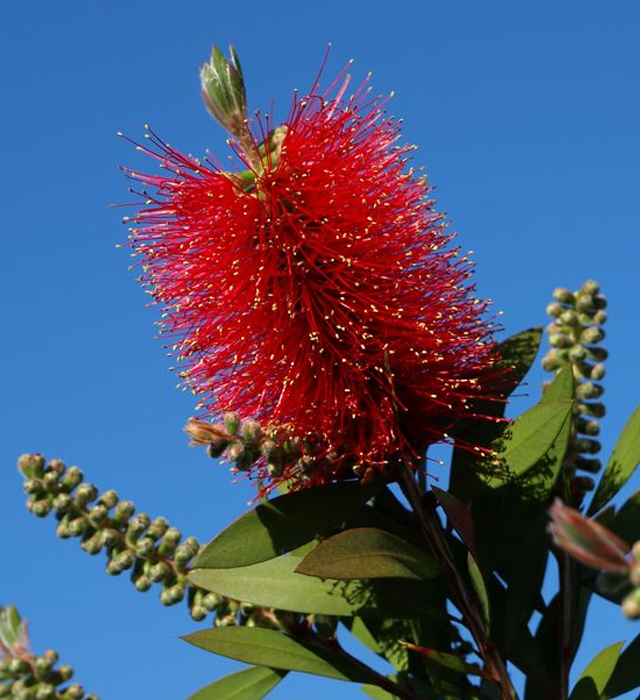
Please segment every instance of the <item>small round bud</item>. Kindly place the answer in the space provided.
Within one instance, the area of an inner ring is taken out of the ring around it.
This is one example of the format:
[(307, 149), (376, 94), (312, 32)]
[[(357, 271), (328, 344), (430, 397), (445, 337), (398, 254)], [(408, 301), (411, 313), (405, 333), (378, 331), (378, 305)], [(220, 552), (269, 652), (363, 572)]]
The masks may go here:
[(577, 363), (582, 362), (587, 356), (587, 351), (580, 345), (575, 345), (571, 347), (568, 353), (568, 357), (572, 362)]
[(210, 592), (205, 595), (202, 600), (202, 605), (209, 611), (214, 611), (221, 603), (223, 599), (218, 594)]
[(559, 318), (560, 323), (567, 326), (572, 327), (579, 325), (579, 320), (577, 315), (574, 311), (570, 310), (566, 310), (562, 312)]
[(54, 509), (59, 513), (64, 513), (68, 511), (71, 507), (73, 500), (68, 494), (64, 493), (60, 493), (53, 499), (52, 504)]
[(228, 440), (221, 438), (216, 438), (209, 443), (207, 447), (207, 451), (209, 456), (213, 459), (217, 459), (221, 457), (228, 445)]
[(585, 434), (592, 437), (599, 435), (600, 431), (600, 426), (597, 421), (593, 420), (588, 420), (580, 417), (577, 422), (577, 428), (578, 432)]
[(576, 392), (577, 396), (582, 399), (597, 399), (605, 392), (602, 386), (598, 384), (590, 382), (585, 382), (578, 385)]
[(593, 295), (598, 294), (600, 290), (600, 286), (596, 281), (592, 280), (588, 280), (583, 283), (580, 291), (586, 293), (584, 294)]
[(102, 503), (98, 503), (89, 510), (88, 516), (89, 520), (93, 526), (98, 528), (104, 523), (108, 516), (108, 510), (106, 506)]
[(140, 513), (131, 520), (127, 527), (126, 536), (127, 542), (133, 543), (141, 536), (150, 525), (151, 521), (149, 515), (145, 513)]
[(96, 532), (90, 537), (82, 542), (81, 546), (84, 551), (92, 555), (98, 554), (102, 548), (102, 532)]
[(185, 588), (183, 584), (179, 583), (163, 590), (160, 597), (162, 604), (168, 606), (176, 604), (182, 601), (185, 595)]
[(84, 691), (81, 685), (77, 684), (72, 684), (63, 692), (61, 696), (62, 700), (82, 700), (84, 695)]
[(244, 441), (253, 444), (257, 445), (261, 436), (262, 431), (259, 423), (252, 419), (246, 419), (242, 425), (242, 436)]
[(110, 490), (103, 493), (98, 501), (103, 505), (109, 510), (115, 507), (118, 503), (119, 499), (117, 494), (115, 490)]
[(605, 367), (603, 363), (599, 363), (595, 365), (591, 368), (590, 377), (594, 380), (599, 381), (603, 379), (606, 373)]
[(575, 301), (575, 298), (572, 292), (565, 288), (559, 287), (553, 290), (553, 298), (560, 303), (572, 305)]
[(596, 418), (602, 418), (606, 413), (606, 409), (605, 405), (599, 402), (587, 403), (580, 401), (577, 405), (578, 412), (584, 414), (588, 416), (592, 416)]
[(549, 316), (553, 318), (557, 318), (562, 312), (563, 308), (560, 304), (556, 302), (552, 302), (547, 306), (546, 311)]
[(602, 466), (601, 460), (597, 459), (577, 458), (574, 463), (576, 469), (590, 473), (596, 474), (601, 470)]
[(240, 426), (240, 418), (237, 412), (228, 412), (224, 414), (223, 420), (224, 428), (227, 433), (232, 436), (236, 435)]
[(573, 477), (572, 486), (579, 492), (584, 493), (593, 490), (595, 486), (595, 482), (592, 478), (584, 476)]
[(149, 528), (146, 534), (146, 536), (151, 538), (155, 541), (161, 537), (166, 533), (169, 528), (169, 523), (165, 518), (160, 516), (154, 519)]
[(148, 537), (144, 537), (137, 541), (135, 545), (135, 552), (136, 556), (142, 559), (147, 559), (154, 551), (154, 541)]
[(29, 510), (37, 517), (46, 517), (50, 513), (52, 506), (51, 500), (48, 497), (43, 499), (39, 500), (28, 503)]
[(70, 538), (71, 534), (69, 530), (69, 521), (67, 515), (63, 520), (61, 520), (56, 529), (56, 534), (59, 538), (64, 539)]
[(203, 606), (197, 605), (199, 606), (191, 606), (190, 611), (191, 616), (194, 621), (201, 621), (205, 619), (208, 611)]
[(78, 507), (85, 507), (87, 504), (96, 499), (98, 495), (98, 491), (93, 484), (85, 483), (78, 486), (74, 501)]
[(69, 680), (73, 677), (74, 673), (73, 668), (68, 664), (62, 664), (57, 670), (58, 675), (59, 675), (63, 682), (65, 682)]
[(41, 658), (45, 659), (47, 663), (51, 666), (55, 665), (59, 660), (59, 656), (57, 652), (53, 648), (45, 651)]
[(43, 482), (45, 486), (48, 490), (52, 490), (56, 488), (60, 479), (60, 475), (56, 471), (52, 470), (49, 470), (44, 473), (43, 478)]
[(72, 520), (68, 523), (68, 531), (70, 536), (74, 537), (82, 535), (86, 532), (89, 526), (88, 523), (84, 517), (79, 517)]
[(106, 569), (110, 575), (119, 575), (124, 571), (131, 568), (135, 562), (135, 558), (132, 552), (128, 550), (124, 550), (118, 553), (112, 553), (112, 558), (108, 563)]
[(604, 331), (597, 327), (586, 327), (580, 335), (580, 341), (585, 344), (592, 345), (596, 344), (600, 342), (604, 339), (605, 335)]
[(37, 691), (35, 696), (36, 700), (48, 700), (55, 697), (55, 687), (48, 683), (40, 683)]
[(591, 454), (596, 454), (601, 450), (601, 445), (599, 441), (593, 439), (587, 438), (576, 438), (573, 442), (575, 449), (580, 452)]
[(27, 478), (38, 477), (42, 475), (44, 469), (45, 463), (44, 457), (39, 454), (22, 454), (17, 461), (19, 471)]
[(602, 325), (606, 323), (608, 317), (606, 312), (603, 310), (597, 310), (593, 317), (593, 322), (598, 325)]
[(61, 481), (61, 486), (67, 491), (72, 491), (82, 483), (84, 476), (82, 470), (76, 466), (73, 466), (69, 468)]
[(607, 301), (605, 297), (601, 295), (596, 295), (594, 298), (593, 302), (596, 309), (601, 310), (605, 309), (607, 306)]
[(152, 587), (152, 583), (151, 579), (146, 576), (141, 575), (134, 581), (134, 585), (137, 590), (141, 592), (146, 592)]
[(101, 542), (102, 546), (109, 548), (113, 547), (120, 539), (120, 533), (112, 528), (105, 528), (100, 531)]
[(115, 511), (112, 519), (115, 526), (119, 527), (127, 523), (128, 521), (133, 515), (135, 511), (135, 505), (130, 501), (120, 501), (115, 508)]
[(181, 532), (176, 528), (171, 527), (166, 532), (161, 539), (158, 548), (159, 555), (162, 557), (169, 557), (173, 555), (181, 539)]
[(158, 562), (149, 569), (149, 578), (154, 582), (162, 582), (167, 576), (170, 572), (169, 566), (163, 562)]
[(569, 336), (563, 333), (553, 333), (549, 335), (549, 342), (552, 347), (559, 348), (567, 348), (571, 347), (573, 343), (573, 339)]
[(637, 588), (628, 595), (622, 602), (622, 613), (629, 619), (640, 619), (640, 588)]
[(237, 462), (244, 456), (245, 452), (245, 447), (243, 443), (238, 440), (234, 440), (229, 446), (226, 451), (226, 457), (228, 461), (233, 462)]
[(26, 480), (23, 484), (23, 490), (28, 494), (35, 494), (40, 493), (44, 491), (44, 484), (42, 480), (38, 478), (31, 478)]

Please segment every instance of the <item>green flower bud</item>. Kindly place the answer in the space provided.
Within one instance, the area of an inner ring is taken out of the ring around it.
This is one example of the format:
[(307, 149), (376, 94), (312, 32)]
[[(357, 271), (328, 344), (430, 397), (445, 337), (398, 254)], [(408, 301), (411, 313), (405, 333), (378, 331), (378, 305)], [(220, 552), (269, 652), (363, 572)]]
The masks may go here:
[(150, 525), (151, 521), (147, 513), (140, 513), (129, 522), (126, 533), (126, 538), (127, 542), (133, 544), (147, 529)]
[(559, 302), (565, 304), (573, 305), (575, 301), (575, 297), (571, 291), (565, 288), (559, 287), (553, 290), (553, 295), (554, 299)]
[(124, 571), (131, 568), (135, 562), (135, 558), (132, 552), (128, 550), (124, 550), (118, 553), (114, 552), (113, 551), (111, 560), (108, 563), (106, 569), (110, 575), (119, 575)]
[(582, 402), (578, 402), (577, 406), (578, 412), (588, 416), (592, 416), (598, 418), (602, 418), (606, 413), (606, 408), (603, 403), (598, 402), (588, 403)]
[(112, 548), (120, 539), (120, 533), (116, 530), (112, 528), (105, 528), (100, 531), (101, 545), (107, 548)]
[(174, 562), (176, 566), (179, 570), (184, 570), (190, 561), (197, 553), (199, 549), (199, 544), (194, 537), (190, 537), (176, 550)]
[(125, 525), (135, 512), (135, 505), (130, 501), (120, 501), (115, 508), (115, 511), (112, 519), (114, 526), (119, 527)]
[(587, 351), (580, 345), (575, 345), (568, 351), (568, 356), (571, 361), (575, 363), (578, 362), (582, 362), (587, 356)]
[(606, 312), (602, 310), (597, 310), (593, 317), (593, 322), (598, 325), (602, 325), (606, 322), (608, 317)]
[(14, 676), (22, 675), (30, 670), (30, 667), (28, 663), (22, 659), (19, 658), (15, 658), (10, 661), (9, 669), (11, 674)]
[(84, 691), (81, 685), (77, 684), (71, 684), (62, 694), (62, 700), (82, 700), (84, 695)]
[(236, 435), (240, 426), (240, 418), (237, 412), (227, 412), (224, 416), (223, 420), (225, 431), (231, 436)]
[(587, 438), (576, 438), (573, 442), (575, 449), (579, 452), (591, 454), (596, 454), (601, 450), (601, 445), (599, 441)]
[(173, 555), (181, 539), (181, 532), (176, 528), (173, 527), (168, 529), (162, 538), (158, 547), (158, 552), (161, 558), (169, 557)]
[(69, 513), (63, 518), (58, 525), (56, 529), (56, 535), (62, 539), (66, 539), (71, 537), (71, 533), (69, 530)]
[(143, 559), (147, 559), (154, 551), (154, 541), (148, 537), (144, 537), (139, 540), (135, 545), (135, 552), (136, 556)]
[(88, 530), (89, 525), (84, 517), (79, 517), (72, 520), (68, 523), (68, 532), (71, 537), (75, 537), (83, 535)]
[(202, 605), (209, 611), (213, 611), (223, 602), (223, 598), (217, 594), (212, 592), (208, 592), (203, 598), (202, 601)]
[(169, 528), (169, 523), (165, 518), (160, 516), (154, 519), (145, 535), (155, 541), (161, 537), (166, 533)]
[(137, 590), (141, 592), (145, 592), (149, 590), (152, 586), (152, 582), (150, 578), (141, 574), (134, 582), (134, 585)]
[(570, 310), (566, 310), (561, 313), (559, 320), (562, 324), (567, 326), (572, 327), (579, 325), (579, 320), (577, 315), (574, 311)]
[(88, 515), (89, 520), (94, 527), (98, 528), (102, 526), (108, 517), (108, 509), (103, 503), (99, 503), (92, 507), (89, 512)]
[(572, 481), (572, 485), (578, 492), (583, 493), (593, 490), (595, 486), (595, 482), (592, 478), (584, 476), (577, 476)]
[(43, 476), (43, 482), (45, 486), (48, 490), (52, 490), (56, 488), (60, 479), (60, 475), (56, 471), (52, 470), (47, 470)]
[(98, 492), (93, 484), (85, 483), (78, 486), (74, 500), (74, 502), (79, 508), (85, 507), (89, 503), (97, 498)]
[(601, 460), (597, 459), (577, 458), (574, 462), (575, 467), (580, 470), (595, 474), (601, 470), (602, 466)]
[(41, 477), (46, 463), (42, 455), (38, 454), (22, 454), (18, 460), (18, 468), (19, 470), (25, 478)]
[(563, 333), (553, 333), (549, 335), (549, 342), (552, 347), (561, 348), (567, 348), (571, 347), (573, 343), (573, 339), (569, 336)]
[(199, 605), (195, 605), (190, 608), (190, 613), (193, 620), (198, 622), (204, 620), (207, 615), (207, 609)]
[(75, 466), (71, 466), (67, 471), (61, 481), (61, 487), (68, 492), (72, 491), (82, 483), (84, 476), (81, 469)]
[(31, 512), (38, 517), (46, 517), (50, 513), (52, 506), (50, 498), (45, 498), (40, 500), (28, 502), (27, 505), (30, 511)]
[(64, 493), (60, 493), (53, 499), (52, 504), (54, 509), (59, 513), (65, 513), (72, 507), (73, 499), (68, 494)]
[(41, 658), (45, 659), (47, 663), (51, 666), (55, 665), (59, 660), (59, 656), (57, 652), (53, 648), (45, 651)]
[(216, 438), (210, 442), (207, 448), (208, 455), (213, 459), (217, 459), (222, 456), (228, 444), (228, 440), (221, 438)]
[(119, 499), (117, 494), (115, 490), (110, 490), (103, 493), (98, 501), (103, 505), (109, 510), (115, 507), (118, 503)]
[(36, 700), (48, 700), (55, 697), (55, 687), (48, 683), (40, 683), (35, 696)]
[(66, 682), (72, 678), (74, 674), (73, 668), (68, 664), (64, 664), (58, 668), (57, 672), (62, 680), (62, 682)]
[(601, 295), (596, 295), (593, 300), (594, 306), (596, 309), (601, 310), (605, 309), (607, 306), (607, 301), (605, 297)]
[(588, 348), (587, 355), (589, 358), (597, 362), (602, 362), (608, 358), (608, 352), (605, 348), (598, 346), (593, 346)]
[(182, 601), (185, 595), (185, 588), (183, 584), (179, 583), (169, 587), (165, 588), (161, 593), (160, 599), (163, 605), (170, 606), (178, 603)]
[(236, 462), (244, 456), (245, 452), (245, 447), (243, 443), (238, 440), (234, 440), (229, 446), (226, 452), (226, 458), (232, 462)]
[(557, 318), (564, 310), (560, 303), (554, 302), (548, 305), (546, 309), (547, 314), (553, 318)]
[(246, 419), (242, 425), (242, 435), (244, 441), (250, 444), (257, 445), (260, 439), (262, 432), (260, 424), (256, 421), (252, 419)]
[(598, 363), (591, 368), (590, 377), (594, 380), (599, 381), (603, 379), (605, 375), (606, 371), (604, 364)]
[(600, 425), (594, 420), (587, 420), (583, 418), (579, 418), (577, 422), (577, 428), (578, 432), (591, 436), (595, 436), (599, 435), (600, 431)]
[(102, 533), (98, 531), (88, 538), (84, 540), (81, 544), (82, 549), (86, 552), (92, 555), (96, 555), (101, 551), (102, 547)]
[(159, 562), (151, 567), (149, 570), (149, 578), (154, 582), (162, 582), (171, 572), (170, 568), (163, 562)]
[(600, 342), (604, 339), (605, 335), (604, 331), (600, 328), (596, 327), (586, 327), (580, 335), (580, 341), (585, 344), (592, 345), (596, 344)]
[(600, 397), (604, 392), (604, 390), (602, 386), (598, 384), (590, 382), (585, 382), (577, 386), (576, 392), (577, 396), (582, 399), (595, 399)]
[(242, 137), (246, 129), (246, 95), (242, 72), (238, 57), (231, 45), (230, 50), (231, 60), (227, 60), (219, 49), (214, 46), (212, 50), (210, 61), (202, 66), (200, 74), (202, 92), (202, 96), (208, 111), (222, 126), (235, 136)]
[(640, 619), (640, 588), (637, 588), (624, 599), (621, 606), (623, 614), (629, 619)]
[(593, 295), (597, 294), (600, 290), (600, 286), (596, 281), (592, 280), (586, 280), (583, 284), (580, 290), (582, 292), (589, 295)]
[(28, 494), (36, 494), (40, 493), (44, 491), (44, 484), (42, 480), (37, 478), (31, 478), (26, 480), (23, 484), (23, 490)]

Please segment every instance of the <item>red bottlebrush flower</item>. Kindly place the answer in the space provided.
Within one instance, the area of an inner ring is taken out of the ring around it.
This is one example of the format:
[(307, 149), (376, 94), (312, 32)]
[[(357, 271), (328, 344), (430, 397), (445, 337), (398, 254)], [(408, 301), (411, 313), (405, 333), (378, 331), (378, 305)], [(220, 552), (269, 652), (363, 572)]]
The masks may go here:
[[(214, 163), (182, 155), (150, 133), (151, 148), (142, 148), (160, 160), (167, 174), (150, 175), (127, 171), (144, 185), (145, 206), (137, 214), (131, 235), (133, 248), (143, 260), (142, 282), (164, 310), (162, 325), (182, 363), (184, 380), (201, 399), (201, 407), (210, 414), (234, 409), (262, 421), (293, 424), (297, 436), (318, 435), (326, 451), (341, 456), (335, 463), (381, 467), (398, 454), (412, 453), (444, 438), (460, 418), (470, 416), (472, 400), (486, 393), (482, 379), (495, 364), (494, 328), (484, 317), (486, 304), (473, 296), (470, 262), (453, 247), (442, 216), (434, 211), (427, 180), (406, 167), (411, 147), (399, 146), (400, 126), (383, 112), (384, 101), (371, 99), (365, 89), (344, 100), (345, 80), (337, 92), (295, 97), (287, 122), (269, 136), (253, 134), (255, 152), (240, 155), (249, 171), (242, 174), (227, 173)], [(343, 477), (338, 465), (315, 476), (314, 483)]]

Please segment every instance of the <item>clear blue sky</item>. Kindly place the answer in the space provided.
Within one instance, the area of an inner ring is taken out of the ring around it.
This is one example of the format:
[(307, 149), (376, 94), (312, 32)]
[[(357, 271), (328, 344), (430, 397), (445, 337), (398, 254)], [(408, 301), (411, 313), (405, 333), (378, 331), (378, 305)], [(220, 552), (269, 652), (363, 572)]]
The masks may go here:
[[(177, 391), (153, 323), (158, 317), (128, 271), (128, 252), (114, 247), (126, 237), (120, 211), (107, 205), (130, 200), (118, 164), (140, 165), (144, 160), (114, 132), (139, 136), (146, 121), (174, 146), (201, 156), (207, 148), (225, 157), (223, 134), (200, 105), (197, 71), (213, 44), (236, 44), (243, 61), (252, 108), (267, 108), (273, 98), (277, 115), (286, 115), (292, 88), (309, 86), (330, 40), (333, 44), (327, 77), (355, 57), (354, 78), (363, 78), (371, 69), (376, 90), (397, 93), (389, 110), (405, 120), (405, 139), (420, 146), (414, 162), (425, 166), (463, 247), (476, 251), (478, 286), (503, 312), (508, 333), (542, 322), (550, 290), (560, 284), (575, 287), (589, 276), (599, 280), (610, 299), (608, 401), (603, 440), (607, 452), (639, 398), (637, 280), (640, 255), (640, 130), (640, 6), (636, 0), (605, 3), (593, 0), (486, 0), (383, 2), (214, 2), (26, 0), (4, 4), (0, 29), (1, 114), (1, 189), (2, 380), (0, 464), (0, 602), (14, 601), (31, 621), (36, 649), (55, 646), (76, 669), (78, 680), (104, 700), (177, 700), (239, 665), (197, 651), (177, 639), (196, 627), (183, 607), (163, 610), (152, 593), (141, 595), (125, 580), (104, 576), (102, 562), (83, 554), (75, 543), (56, 540), (53, 520), (38, 521), (26, 512), (14, 461), (20, 452), (36, 451), (80, 465), (101, 489), (113, 488), (153, 515), (163, 514), (186, 533), (205, 541), (243, 511), (252, 494), (187, 444), (181, 427), (193, 410), (192, 396)], [(301, 676), (285, 682), (273, 694), (274, 700), (361, 697), (356, 687)], [(624, 625), (616, 608), (602, 605), (589, 630), (598, 646), (640, 633), (640, 625)], [(543, 375), (537, 368), (529, 381), (532, 401)], [(581, 652), (577, 666), (581, 668), (597, 649), (592, 643)]]

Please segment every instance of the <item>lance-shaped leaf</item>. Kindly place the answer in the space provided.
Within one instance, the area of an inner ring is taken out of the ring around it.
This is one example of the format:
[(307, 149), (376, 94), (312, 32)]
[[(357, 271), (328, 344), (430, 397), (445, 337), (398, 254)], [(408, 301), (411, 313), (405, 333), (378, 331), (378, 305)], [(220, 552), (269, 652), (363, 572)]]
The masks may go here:
[(282, 632), (263, 628), (231, 627), (222, 627), (214, 629), (202, 630), (182, 638), (193, 645), (213, 653), (247, 663), (278, 669), (297, 671), (342, 680), (368, 683), (372, 682), (372, 672), (347, 654), (336, 651), (327, 646), (321, 646), (311, 641), (302, 641)]
[(245, 566), (268, 560), (290, 551), (340, 526), (346, 518), (364, 506), (375, 491), (376, 486), (363, 486), (358, 483), (342, 483), (290, 493), (262, 503), (235, 521), (201, 550), (193, 564), (193, 568), (231, 568)]
[(620, 642), (612, 645), (601, 651), (589, 664), (578, 680), (569, 697), (569, 700), (600, 700), (603, 696), (604, 690), (611, 677), (619, 657), (624, 642)]
[(439, 569), (433, 558), (421, 549), (392, 534), (376, 528), (354, 528), (338, 534), (323, 541), (308, 554), (296, 568), (296, 572), (321, 578), (348, 579), (403, 578), (426, 580), (434, 577), (439, 573)]
[(406, 642), (400, 643), (408, 649), (414, 651), (451, 670), (468, 675), (476, 675), (488, 679), (492, 678), (477, 664), (471, 664), (465, 661), (460, 657), (450, 653), (440, 651)]
[(259, 606), (304, 613), (344, 616), (360, 615), (365, 616), (395, 615), (399, 617), (417, 615), (432, 615), (433, 611), (428, 600), (419, 595), (419, 583), (412, 581), (341, 581), (334, 579), (321, 579), (294, 572), (301, 560), (288, 554), (277, 558), (249, 566), (230, 569), (196, 569), (189, 574), (189, 581), (197, 586), (233, 599), (252, 603)]
[(634, 689), (640, 687), (640, 634), (624, 649), (618, 660), (612, 673), (607, 683), (602, 697), (607, 699), (617, 697)]
[(486, 628), (489, 629), (490, 623), (490, 604), (487, 590), (482, 573), (476, 561), (471, 552), (467, 552), (467, 564), (469, 573), (473, 587), (478, 597), (482, 609)]
[(439, 488), (432, 486), (431, 488), (447, 516), (449, 523), (456, 531), (469, 551), (475, 556), (475, 539), (473, 519), (471, 512), (462, 502), (452, 494)]
[(286, 676), (287, 672), (283, 670), (276, 670), (264, 667), (256, 666), (233, 673), (218, 680), (206, 686), (190, 696), (187, 700), (260, 700), (264, 697)]
[[(541, 461), (555, 442), (573, 408), (573, 400), (569, 398), (558, 399), (546, 397), (543, 400), (520, 416), (506, 428), (503, 435), (493, 444), (494, 454), (484, 465), (484, 472), (481, 477), (485, 484), (492, 488), (496, 488), (521, 476)], [(569, 367), (560, 371), (547, 390), (553, 393), (564, 394), (573, 381)]]
[(632, 475), (640, 462), (640, 404), (634, 412), (622, 431), (597, 488), (588, 510), (589, 515), (595, 513), (608, 503), (624, 485)]

